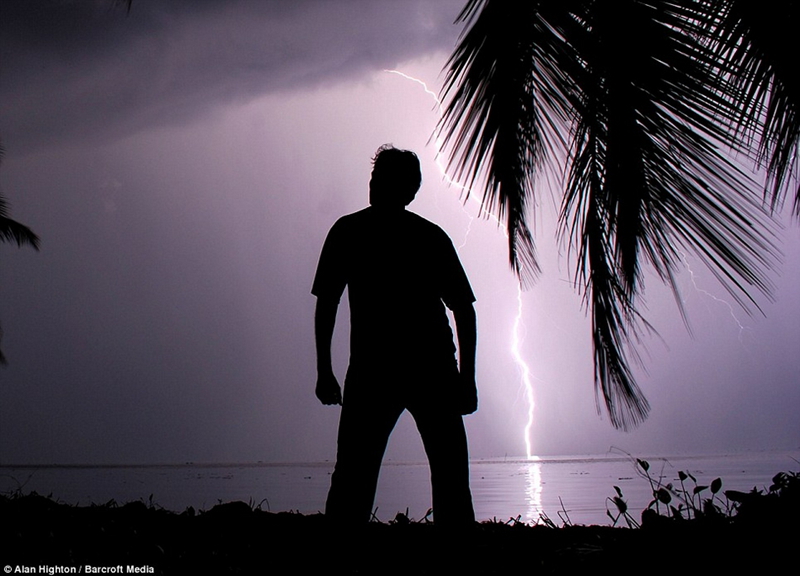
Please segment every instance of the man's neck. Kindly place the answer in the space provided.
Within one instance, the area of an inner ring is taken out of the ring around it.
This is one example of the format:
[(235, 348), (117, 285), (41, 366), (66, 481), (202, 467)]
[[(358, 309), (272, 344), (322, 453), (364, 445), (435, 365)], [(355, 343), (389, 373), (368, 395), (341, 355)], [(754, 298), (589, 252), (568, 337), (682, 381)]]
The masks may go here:
[(381, 213), (390, 214), (403, 214), (406, 210), (406, 206), (402, 205), (371, 204), (370, 207), (376, 211)]

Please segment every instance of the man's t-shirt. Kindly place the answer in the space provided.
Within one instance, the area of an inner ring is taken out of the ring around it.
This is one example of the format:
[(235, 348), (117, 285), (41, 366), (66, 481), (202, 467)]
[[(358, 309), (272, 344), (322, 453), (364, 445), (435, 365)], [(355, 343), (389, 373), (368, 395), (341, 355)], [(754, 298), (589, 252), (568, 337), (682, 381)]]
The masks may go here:
[(350, 366), (416, 371), (453, 363), (455, 349), (453, 337), (444, 306), (451, 308), (475, 302), (475, 297), (451, 241), (441, 228), (414, 213), (403, 210), (386, 210), (370, 207), (339, 219), (331, 229), (323, 247), (311, 292), (318, 297), (340, 299), (345, 287), (348, 288), (351, 321)]

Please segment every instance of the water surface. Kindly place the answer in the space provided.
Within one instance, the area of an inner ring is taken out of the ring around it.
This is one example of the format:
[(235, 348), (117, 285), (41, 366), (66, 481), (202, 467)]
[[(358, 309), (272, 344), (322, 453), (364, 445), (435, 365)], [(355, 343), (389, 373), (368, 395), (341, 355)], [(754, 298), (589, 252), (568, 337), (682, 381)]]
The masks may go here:
[[(178, 512), (190, 507), (207, 509), (220, 502), (239, 500), (259, 505), (265, 510), (309, 513), (322, 512), (333, 466), (330, 462), (305, 464), (200, 464), (116, 466), (0, 466), (0, 491), (7, 492), (20, 488), (25, 492), (35, 491), (66, 503), (83, 504), (144, 500)], [(538, 460), (516, 459), (471, 461), (473, 499), (478, 519), (537, 521), (544, 515), (560, 525), (566, 520), (576, 524), (611, 524), (606, 512), (607, 498), (614, 495), (614, 485), (621, 489), (635, 518), (652, 498), (649, 483), (629, 456), (550, 456)], [(652, 479), (678, 484), (678, 470), (691, 472), (703, 486), (720, 476), (723, 481), (723, 490), (767, 489), (776, 472), (800, 469), (800, 451), (694, 456), (648, 457)], [(431, 505), (428, 464), (386, 462), (382, 468), (375, 505), (378, 519), (385, 521), (406, 510), (415, 519), (423, 518)]]

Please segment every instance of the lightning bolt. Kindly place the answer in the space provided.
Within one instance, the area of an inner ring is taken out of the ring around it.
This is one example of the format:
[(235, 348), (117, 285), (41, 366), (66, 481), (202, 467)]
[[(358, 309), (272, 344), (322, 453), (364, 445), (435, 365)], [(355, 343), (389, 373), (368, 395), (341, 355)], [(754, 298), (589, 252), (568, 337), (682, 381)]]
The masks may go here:
[[(527, 419), (523, 433), (523, 437), (526, 449), (526, 456), (528, 460), (536, 460), (532, 448), (531, 433), (534, 420), (535, 403), (532, 372), (529, 365), (523, 356), (521, 349), (526, 330), (523, 320), (523, 307), (522, 288), (517, 282), (517, 309), (511, 335), (511, 354), (520, 372), (522, 387), (527, 406)], [(441, 159), (444, 142), (439, 136), (433, 139), (436, 151), (434, 161), (444, 180), (449, 184), (467, 193), (467, 198), (477, 202), (469, 188), (450, 177), (444, 164)], [(437, 94), (429, 88), (423, 80), (393, 69), (384, 69), (386, 73), (397, 75), (409, 81), (419, 84), (435, 103), (435, 108), (438, 118), (442, 118), (442, 103)], [(474, 218), (462, 204), (462, 209), (469, 219), (464, 239), (458, 250), (466, 246)], [(492, 215), (484, 210), (479, 205), (479, 211), (496, 222), (501, 228), (507, 238), (508, 234), (506, 226)]]
[(524, 439), (526, 447), (526, 455), (529, 460), (533, 457), (531, 441), (531, 431), (534, 420), (534, 414), (535, 402), (533, 392), (533, 385), (531, 379), (531, 371), (529, 366), (523, 357), (520, 348), (524, 338), (526, 328), (522, 320), (523, 314), (523, 304), (521, 287), (517, 285), (517, 312), (513, 327), (511, 353), (521, 373), (523, 387), (528, 408), (527, 413), (527, 421), (524, 430)]
[[(416, 83), (420, 85), (428, 95), (430, 95), (436, 104), (437, 113), (441, 118), (441, 112), (442, 104), (436, 93), (429, 89), (426, 83), (420, 79), (406, 74), (398, 70), (390, 69), (385, 69), (384, 72), (401, 76), (403, 78)], [(440, 149), (440, 147), (437, 151), (437, 156)]]
[(694, 272), (689, 263), (687, 255), (683, 251), (678, 251), (686, 269), (689, 273), (691, 282), (695, 290), (716, 302), (721, 304), (727, 309), (729, 314), (739, 329), (739, 333), (738, 338), (741, 345), (744, 346), (743, 335), (750, 328), (743, 324), (737, 316), (732, 305), (727, 301), (718, 297), (712, 293), (704, 289), (699, 286)]

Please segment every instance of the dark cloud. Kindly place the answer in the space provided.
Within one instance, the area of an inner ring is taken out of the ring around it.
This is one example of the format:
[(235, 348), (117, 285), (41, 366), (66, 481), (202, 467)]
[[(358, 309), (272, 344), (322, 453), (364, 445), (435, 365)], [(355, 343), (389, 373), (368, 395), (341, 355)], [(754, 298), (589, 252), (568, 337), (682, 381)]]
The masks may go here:
[(430, 2), (381, 0), (299, 1), (234, 0), (218, 2), (136, 0), (130, 13), (110, 0), (28, 2), (24, 0), (5, 0), (0, 9), (0, 134), (10, 155), (71, 139), (104, 139), (129, 134), (154, 125), (184, 123), (223, 103), (244, 101), (263, 93), (352, 78), (367, 69), (389, 67), (421, 53), (452, 48), (459, 29), (452, 24), (462, 1)]

